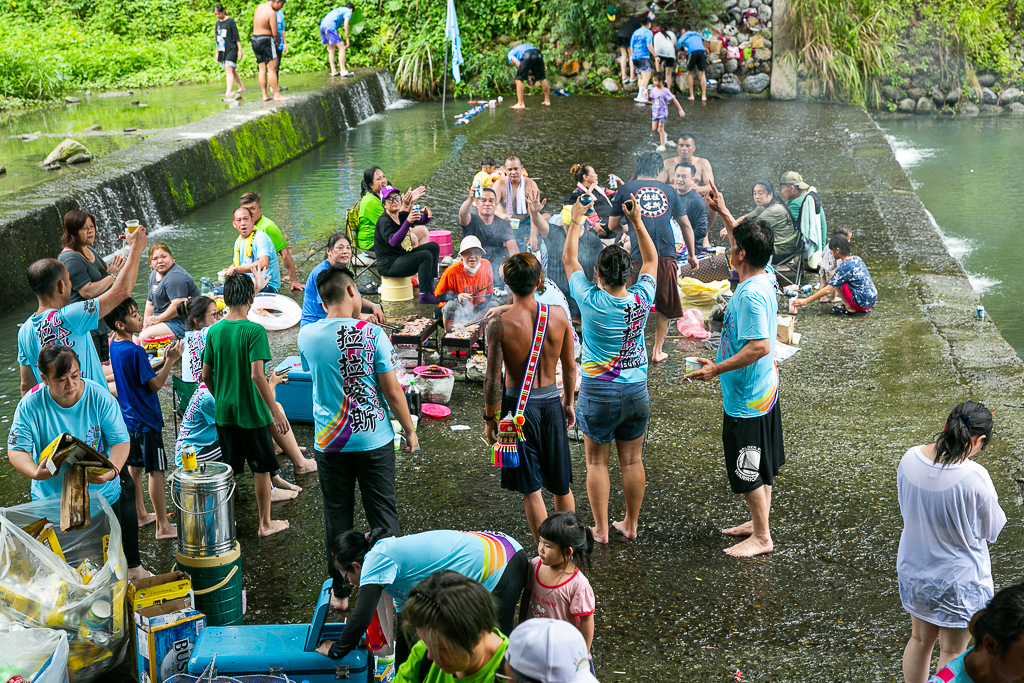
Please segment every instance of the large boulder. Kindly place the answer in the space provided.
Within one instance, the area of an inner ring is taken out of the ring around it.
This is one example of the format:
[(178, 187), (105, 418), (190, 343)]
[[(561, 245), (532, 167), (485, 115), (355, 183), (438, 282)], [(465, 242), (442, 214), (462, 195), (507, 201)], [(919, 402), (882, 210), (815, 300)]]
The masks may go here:
[(915, 101), (923, 97), (927, 94), (923, 88), (914, 86), (908, 89), (907, 92), (907, 96)]
[(1009, 105), (1009, 104), (1018, 100), (1021, 95), (1021, 91), (1019, 89), (1011, 87), (1003, 90), (999, 97), (998, 103), (1003, 106)]
[(88, 162), (92, 160), (92, 155), (86, 152), (87, 153), (79, 153), (74, 155), (67, 159), (67, 164), (70, 165), (76, 165), (76, 164)]
[(742, 90), (742, 88), (739, 80), (735, 75), (727, 73), (723, 75), (718, 87), (718, 92), (723, 94), (732, 95), (739, 94)]
[(938, 86), (932, 86), (929, 94), (936, 108), (940, 108), (944, 105), (945, 101), (945, 96)]
[(606, 77), (602, 82), (602, 86), (607, 92), (611, 93), (615, 93), (619, 91), (619, 87), (617, 82), (612, 77)]
[(978, 106), (972, 102), (966, 100), (959, 103), (958, 108), (958, 113), (963, 116), (971, 117), (975, 117), (979, 115), (980, 111)]
[(1008, 105), (1008, 113), (1019, 116), (1024, 116), (1024, 104), (1017, 102), (1013, 102)]
[(904, 96), (903, 90), (895, 86), (890, 85), (883, 88), (881, 92), (883, 96), (887, 101), (894, 102), (899, 102)]
[(92, 156), (88, 149), (81, 143), (69, 138), (62, 141), (42, 162), (43, 166), (47, 166), (56, 162), (67, 161), (69, 158), (78, 154), (87, 154), (91, 157)]
[(739, 67), (738, 60), (734, 59), (728, 59), (724, 61), (725, 67), (725, 71), (730, 74), (735, 73)]
[(707, 74), (707, 78), (716, 80), (721, 78), (721, 77), (725, 72), (725, 66), (721, 61), (716, 63), (713, 63), (708, 66)]
[(723, 4), (723, 9), (727, 11), (731, 9), (736, 6), (739, 0), (726, 0)]
[(996, 76), (990, 73), (985, 73), (987, 74), (982, 74), (977, 77), (978, 83), (984, 88), (988, 88), (992, 87), (996, 83)]
[(761, 21), (766, 23), (772, 16), (772, 7), (766, 4), (762, 4), (757, 8), (758, 16)]
[(743, 82), (743, 90), (748, 93), (754, 94), (758, 94), (767, 89), (770, 84), (770, 77), (763, 73), (759, 73), (747, 77)]
[(930, 114), (935, 112), (936, 108), (934, 103), (930, 97), (923, 97), (918, 100), (914, 111), (918, 114)]
[(995, 94), (991, 89), (987, 87), (982, 87), (982, 103), (988, 105), (994, 105), (998, 104), (998, 98)]
[(945, 98), (945, 104), (952, 106), (956, 106), (959, 101), (961, 97), (961, 90), (959, 85), (953, 85), (947, 94)]
[(897, 111), (903, 113), (914, 113), (916, 109), (916, 101), (910, 98), (902, 99), (898, 104)]

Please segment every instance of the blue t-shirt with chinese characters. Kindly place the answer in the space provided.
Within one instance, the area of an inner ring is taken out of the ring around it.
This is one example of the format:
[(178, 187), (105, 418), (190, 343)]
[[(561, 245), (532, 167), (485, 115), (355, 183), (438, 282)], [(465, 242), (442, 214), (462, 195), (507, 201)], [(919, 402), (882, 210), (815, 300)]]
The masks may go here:
[(678, 41), (678, 46), (685, 48), (688, 54), (699, 51), (702, 52), (706, 50), (702, 38), (698, 32), (690, 31), (681, 35)]
[(342, 27), (345, 21), (351, 19), (352, 14), (352, 10), (347, 7), (339, 7), (330, 11), (321, 22), (320, 27), (326, 30), (338, 31), (339, 28)]
[[(83, 379), (83, 392), (77, 403), (70, 408), (63, 408), (54, 401), (45, 385), (25, 395), (17, 405), (8, 437), (8, 449), (31, 453), (34, 461), (38, 464), (40, 454), (52, 441), (63, 433), (71, 434), (108, 458), (112, 445), (129, 442), (129, 435), (117, 401), (110, 393), (105, 384), (101, 385), (88, 379)], [(67, 468), (64, 464), (54, 477), (41, 481), (31, 481), (31, 500), (37, 500), (61, 497), (63, 476)], [(113, 480), (95, 487), (93, 491), (102, 495), (112, 506), (118, 501), (121, 489), (119, 479), (115, 476)]]
[(181, 466), (181, 448), (187, 444), (193, 446), (197, 452), (217, 442), (218, 438), (217, 427), (215, 416), (215, 400), (205, 383), (201, 383), (193, 394), (183, 415), (182, 422), (175, 444), (175, 458), (176, 466)]
[(398, 537), (388, 537), (377, 541), (364, 557), (359, 581), (360, 586), (381, 585), (394, 598), (397, 611), (401, 611), (410, 591), (423, 579), (441, 570), (450, 570), (479, 582), (490, 592), (496, 587), (509, 561), (523, 547), (516, 540), (504, 534), (492, 531), (466, 532), (447, 530), (437, 530)]
[(390, 340), (381, 328), (369, 322), (350, 318), (325, 318), (300, 328), (298, 343), (303, 369), (312, 373), (316, 450), (325, 453), (374, 450), (394, 441), (394, 433), (388, 414), (388, 405), (375, 375), (396, 369), (398, 362), (397, 355)]
[(68, 347), (74, 350), (78, 356), (82, 378), (93, 380), (106, 387), (105, 374), (90, 333), (99, 325), (98, 298), (69, 304), (61, 309), (50, 309), (30, 316), (18, 332), (18, 361), (20, 365), (30, 366), (38, 383), (42, 380), (37, 365), (39, 353), (46, 345), (56, 345)]
[(277, 28), (280, 39), (280, 41), (277, 47), (279, 51), (283, 49), (285, 41), (284, 40), (284, 33), (286, 29), (284, 11), (279, 9), (276, 13), (276, 18)]
[(726, 309), (717, 361), (721, 362), (738, 353), (749, 341), (768, 339), (770, 346), (769, 353), (746, 367), (720, 374), (724, 409), (729, 416), (740, 418), (760, 417), (769, 413), (777, 401), (779, 376), (775, 356), (778, 304), (774, 278), (767, 274), (759, 274), (745, 280), (738, 285)]
[(875, 305), (878, 293), (866, 266), (861, 258), (857, 256), (851, 256), (840, 261), (828, 283), (832, 287), (841, 288), (843, 284), (848, 284), (853, 302), (862, 309), (869, 309)]
[(131, 342), (118, 340), (110, 344), (110, 362), (114, 374), (118, 402), (128, 429), (134, 432), (160, 431), (164, 425), (158, 395), (145, 384), (156, 375), (143, 348)]
[(653, 44), (653, 39), (654, 35), (651, 29), (642, 26), (632, 33), (630, 41), (630, 46), (632, 49), (632, 59), (637, 60), (645, 58), (650, 58), (651, 54), (649, 46)]
[(518, 61), (521, 61), (524, 54), (529, 51), (539, 49), (527, 43), (523, 43), (516, 46), (509, 50), (507, 56), (509, 63), (514, 64), (513, 57)]
[(326, 312), (323, 307), (316, 283), (319, 275), (324, 271), (330, 267), (330, 262), (324, 259), (321, 263), (314, 267), (307, 278), (305, 285), (303, 301), (302, 314), (300, 322), (300, 326), (304, 326), (308, 324), (326, 318)]
[(655, 295), (656, 279), (645, 273), (640, 275), (636, 284), (628, 288), (629, 296), (617, 298), (589, 282), (582, 271), (574, 271), (569, 279), (570, 294), (581, 310), (583, 347), (582, 364), (584, 377), (629, 384), (647, 382), (648, 359), (645, 346), (644, 329)]
[(240, 265), (246, 265), (257, 261), (265, 255), (269, 258), (266, 276), (268, 285), (279, 291), (281, 285), (281, 277), (277, 254), (270, 236), (261, 230), (254, 230), (250, 235), (250, 239), (243, 239), (240, 235), (236, 240), (234, 246), (234, 253)]
[(969, 648), (966, 652), (950, 662), (943, 668), (938, 671), (932, 677), (928, 679), (927, 683), (974, 683), (965, 670), (964, 660), (966, 656), (974, 648)]

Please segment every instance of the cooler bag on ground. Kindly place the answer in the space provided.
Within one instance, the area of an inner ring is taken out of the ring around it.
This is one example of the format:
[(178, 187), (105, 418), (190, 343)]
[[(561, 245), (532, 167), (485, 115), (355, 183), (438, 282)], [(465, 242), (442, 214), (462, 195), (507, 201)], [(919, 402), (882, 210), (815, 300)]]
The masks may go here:
[(341, 659), (333, 659), (315, 652), (321, 641), (338, 639), (344, 629), (345, 623), (325, 623), (331, 592), (332, 580), (328, 579), (322, 586), (311, 624), (206, 627), (198, 636), (188, 666), (189, 675), (200, 676), (212, 662), (215, 676), (240, 677), (254, 675), (280, 676), (295, 681), (307, 681), (311, 683), (331, 683), (342, 680), (374, 682), (373, 654), (368, 652), (363, 641), (356, 650)]
[(312, 377), (310, 372), (303, 370), (299, 356), (289, 356), (275, 368), (276, 373), (290, 368), (288, 383), (279, 383), (275, 388), (275, 400), (283, 406), (286, 416), (291, 423), (313, 423)]

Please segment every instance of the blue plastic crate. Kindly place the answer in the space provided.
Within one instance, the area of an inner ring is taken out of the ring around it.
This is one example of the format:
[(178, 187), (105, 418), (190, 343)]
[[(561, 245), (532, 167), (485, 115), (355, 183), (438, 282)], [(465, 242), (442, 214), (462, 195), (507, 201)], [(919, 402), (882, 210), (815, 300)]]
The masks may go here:
[(289, 382), (278, 384), (275, 389), (275, 400), (282, 405), (289, 422), (296, 423), (313, 423), (312, 377), (310, 372), (303, 370), (299, 356), (289, 356), (274, 369), (279, 372), (290, 367)]

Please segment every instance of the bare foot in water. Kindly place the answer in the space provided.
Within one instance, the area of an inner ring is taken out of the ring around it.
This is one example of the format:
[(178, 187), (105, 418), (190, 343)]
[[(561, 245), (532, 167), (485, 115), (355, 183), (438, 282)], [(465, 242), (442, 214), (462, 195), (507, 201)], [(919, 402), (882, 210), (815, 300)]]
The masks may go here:
[(149, 525), (155, 523), (156, 519), (155, 513), (147, 513), (144, 515), (140, 515), (138, 520), (138, 524), (139, 528), (141, 528)]
[(603, 534), (598, 531), (596, 527), (590, 527), (595, 543), (608, 544), (608, 533), (604, 532)]
[(694, 101), (695, 99), (695, 98), (692, 94), (690, 97), (689, 95), (687, 99), (690, 101)]
[(550, 101), (546, 101), (541, 103), (545, 106), (551, 106), (551, 102)]
[(743, 524), (729, 528), (723, 529), (722, 534), (730, 536), (749, 536), (753, 534), (753, 525), (752, 521), (748, 521)]
[(271, 494), (271, 502), (280, 502), (294, 499), (298, 496), (298, 491), (292, 490), (288, 490), (283, 488), (273, 487)]
[(279, 94), (274, 96), (273, 101), (278, 102), (285, 101), (289, 101), (291, 98)]
[(162, 529), (158, 528), (155, 536), (157, 540), (162, 540), (173, 539), (177, 538), (176, 527), (173, 525), (168, 525), (166, 529)]
[(652, 354), (652, 361), (656, 363), (664, 362), (669, 358), (668, 354), (662, 351), (657, 351)]
[(274, 487), (289, 491), (301, 492), (303, 488), (289, 482), (279, 475), (276, 476), (272, 479)]
[(631, 540), (637, 538), (637, 531), (635, 526), (628, 526), (625, 520), (614, 522), (611, 525), (626, 538)]
[(271, 520), (268, 526), (264, 527), (261, 525), (258, 534), (260, 537), (264, 537), (281, 532), (288, 529), (290, 525), (287, 520)]
[(302, 475), (312, 473), (318, 471), (318, 465), (315, 459), (309, 458), (304, 458), (301, 465), (293, 464), (293, 470), (295, 475)]
[(517, 104), (509, 106), (512, 109), (526, 109), (525, 104)]
[(770, 537), (765, 540), (752, 536), (745, 540), (724, 550), (725, 553), (734, 557), (751, 557), (772, 552), (774, 546)]
[(339, 598), (334, 595), (332, 590), (330, 598), (330, 606), (337, 611), (347, 611), (349, 607), (349, 598), (347, 597)]

